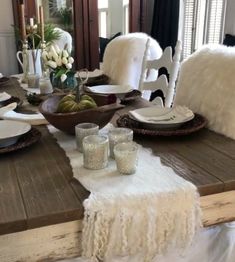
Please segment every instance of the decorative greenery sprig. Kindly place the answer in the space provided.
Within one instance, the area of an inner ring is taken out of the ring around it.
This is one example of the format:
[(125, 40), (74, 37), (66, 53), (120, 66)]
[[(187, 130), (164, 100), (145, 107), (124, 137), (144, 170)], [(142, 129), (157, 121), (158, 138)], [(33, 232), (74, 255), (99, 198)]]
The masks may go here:
[[(26, 38), (27, 37), (29, 49), (33, 49), (33, 44), (35, 48), (36, 49), (40, 48), (41, 42), (41, 34), (39, 28), (40, 28), (40, 24), (35, 24), (33, 29), (34, 30), (30, 29), (30, 25), (27, 25), (26, 28), (27, 34)], [(53, 24), (47, 23), (46, 23), (44, 27), (44, 38), (47, 45), (48, 46), (52, 44), (52, 43), (60, 38), (61, 34), (61, 32), (57, 30), (55, 30), (55, 26)], [(20, 37), (20, 32), (19, 28), (14, 26), (15, 34), (15, 35), (17, 42), (22, 42), (22, 40)], [(22, 45), (23, 44), (19, 45), (22, 46)]]

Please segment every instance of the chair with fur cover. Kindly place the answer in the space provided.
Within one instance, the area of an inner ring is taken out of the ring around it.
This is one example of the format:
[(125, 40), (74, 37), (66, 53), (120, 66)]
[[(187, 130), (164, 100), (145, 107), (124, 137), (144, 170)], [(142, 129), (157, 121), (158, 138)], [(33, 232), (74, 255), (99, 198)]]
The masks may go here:
[(175, 103), (187, 106), (193, 111), (203, 115), (208, 119), (208, 127), (214, 131), (235, 139), (235, 83), (234, 79), (235, 75), (235, 47), (228, 47), (220, 45), (206, 45), (187, 58), (181, 65), (181, 68), (177, 85), (177, 90)]
[[(129, 34), (120, 36), (112, 40), (107, 46), (105, 50), (102, 67), (103, 72), (110, 77), (110, 83), (119, 85), (123, 84), (127, 84), (131, 86), (135, 89), (138, 89), (142, 68), (142, 63), (145, 50), (146, 42), (150, 38), (149, 49), (149, 53), (150, 59), (156, 59), (162, 56), (162, 50), (157, 41), (152, 38), (146, 34), (142, 33), (131, 33)], [(156, 78), (158, 74), (156, 70), (151, 70), (148, 75), (149, 80)]]

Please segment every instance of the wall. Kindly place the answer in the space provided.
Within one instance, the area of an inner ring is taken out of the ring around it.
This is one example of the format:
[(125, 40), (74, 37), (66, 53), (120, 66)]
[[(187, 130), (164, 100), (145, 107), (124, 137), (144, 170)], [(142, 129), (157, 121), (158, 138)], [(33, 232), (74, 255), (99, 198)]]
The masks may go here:
[(12, 1), (8, 0), (1, 0), (0, 17), (0, 72), (5, 75), (8, 75), (17, 73), (18, 71), (16, 56), (16, 50), (14, 32), (12, 25), (14, 24), (13, 20)]
[(227, 8), (225, 22), (225, 34), (227, 33), (235, 35), (235, 1), (233, 0), (227, 0)]

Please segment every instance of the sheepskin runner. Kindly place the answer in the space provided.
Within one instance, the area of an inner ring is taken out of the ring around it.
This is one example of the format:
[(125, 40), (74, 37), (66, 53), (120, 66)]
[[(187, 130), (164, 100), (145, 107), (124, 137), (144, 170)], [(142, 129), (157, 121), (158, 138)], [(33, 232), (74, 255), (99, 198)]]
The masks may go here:
[(140, 261), (153, 261), (153, 258), (166, 252), (169, 247), (177, 247), (181, 251), (190, 244), (196, 231), (201, 225), (201, 215), (199, 201), (199, 196), (194, 185), (175, 174), (171, 168), (162, 165), (159, 157), (154, 156), (150, 150), (140, 147), (137, 172), (133, 175), (126, 176), (121, 175), (117, 172), (114, 160), (110, 160), (109, 166), (102, 170), (98, 170), (94, 171), (83, 168), (83, 159), (82, 154), (77, 151), (74, 137), (65, 134), (49, 125), (49, 130), (55, 137), (60, 145), (64, 150), (70, 161), (74, 175), (86, 189), (91, 192), (90, 197), (83, 202), (85, 208), (84, 219), (83, 237), (82, 238), (83, 256), (98, 261), (100, 260), (109, 262), (120, 257), (117, 261), (121, 261), (121, 257), (133, 256), (139, 253)]

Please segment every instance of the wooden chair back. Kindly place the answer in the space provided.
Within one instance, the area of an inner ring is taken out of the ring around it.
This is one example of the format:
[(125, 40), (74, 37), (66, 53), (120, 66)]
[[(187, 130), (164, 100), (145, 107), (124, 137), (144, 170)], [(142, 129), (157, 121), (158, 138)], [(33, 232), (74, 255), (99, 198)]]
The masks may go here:
[[(139, 90), (142, 91), (147, 90), (154, 91), (161, 90), (163, 94), (165, 102), (163, 102), (162, 98), (158, 97), (152, 101), (154, 105), (156, 104), (167, 107), (171, 107), (172, 106), (176, 90), (175, 91), (176, 81), (180, 65), (180, 57), (182, 48), (181, 47), (181, 42), (177, 41), (173, 58), (172, 57), (172, 47), (167, 47), (164, 51), (162, 55), (159, 59), (149, 60), (149, 38), (146, 43), (146, 46), (142, 64), (142, 71), (139, 84)], [(161, 75), (152, 81), (147, 81), (148, 71), (153, 69), (158, 70), (161, 68), (165, 68), (167, 70), (168, 76), (164, 75)]]

